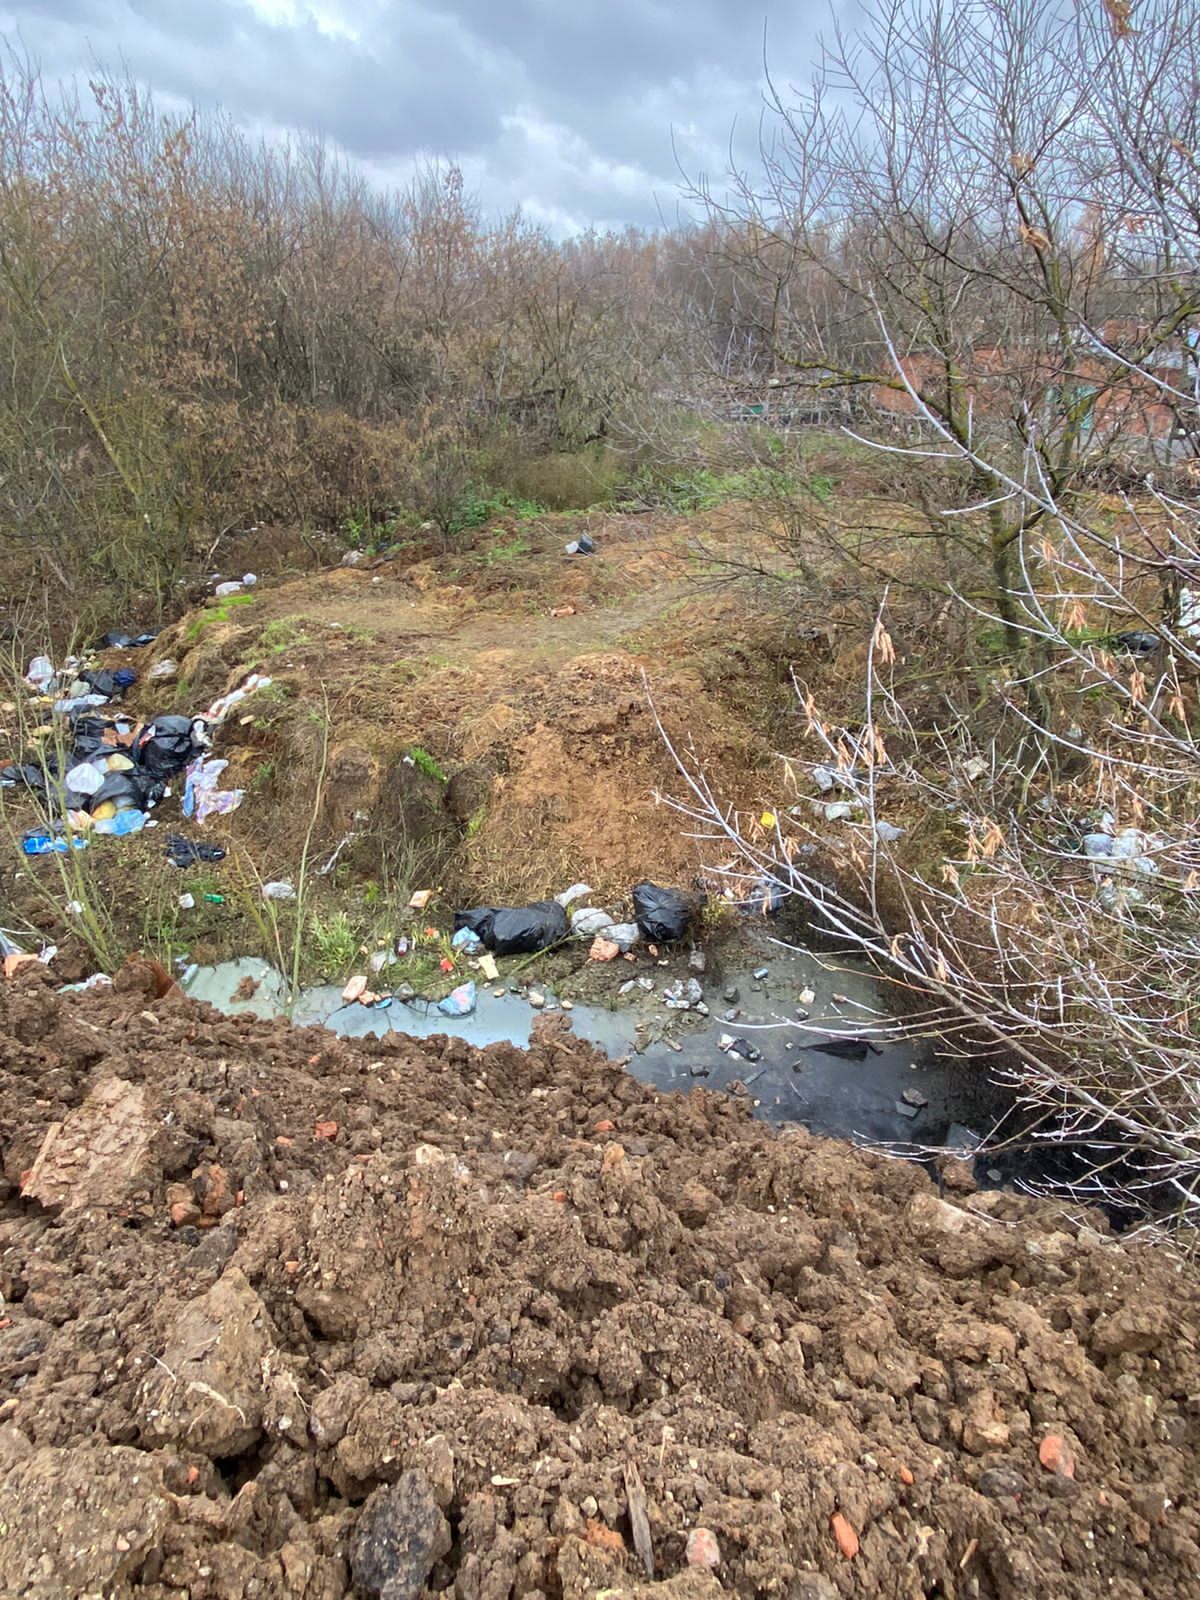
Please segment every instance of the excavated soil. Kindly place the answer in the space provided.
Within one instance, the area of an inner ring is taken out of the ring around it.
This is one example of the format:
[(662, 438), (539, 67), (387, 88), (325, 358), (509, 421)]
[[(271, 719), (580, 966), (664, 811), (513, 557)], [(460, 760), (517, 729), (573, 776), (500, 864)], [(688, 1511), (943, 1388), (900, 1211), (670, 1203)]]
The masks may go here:
[(949, 1166), (936, 1187), (922, 1170), (790, 1130), (775, 1134), (723, 1096), (660, 1097), (546, 1020), (530, 1051), (391, 1036), (362, 1048), (317, 1031), (219, 1016), (182, 998), (149, 963), (131, 964), (108, 993), (60, 994), (45, 968), (25, 968), (0, 986), (2, 1186), (0, 1190), (0, 1593), (189, 1600), (438, 1593), (469, 1600), (616, 1593), (673, 1596), (1099, 1597), (1199, 1596), (1200, 1281), (1170, 1248), (1110, 1239), (1101, 1218), (1009, 1193), (974, 1193), (968, 1173)]

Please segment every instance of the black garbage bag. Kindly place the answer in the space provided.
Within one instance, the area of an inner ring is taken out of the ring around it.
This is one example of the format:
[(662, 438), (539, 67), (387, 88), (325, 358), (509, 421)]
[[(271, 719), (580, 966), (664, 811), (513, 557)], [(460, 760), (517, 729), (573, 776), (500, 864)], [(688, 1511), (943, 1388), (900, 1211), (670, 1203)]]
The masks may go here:
[(135, 770), (109, 773), (94, 794), (84, 797), (82, 803), (88, 813), (93, 813), (105, 803), (111, 802), (117, 811), (130, 809), (145, 810), (149, 809), (148, 787), (142, 775)]
[(81, 680), (88, 684), (94, 693), (102, 695), (109, 699), (118, 699), (137, 682), (137, 673), (128, 668), (121, 668), (114, 671), (108, 670), (84, 671), (79, 674)]
[(169, 862), (176, 867), (184, 868), (199, 862), (217, 862), (225, 858), (226, 852), (223, 848), (203, 841), (195, 841), (178, 834), (172, 834), (167, 837), (164, 854)]
[(96, 648), (141, 648), (148, 644), (158, 637), (157, 631), (151, 632), (144, 632), (132, 637), (126, 632), (119, 630), (114, 630), (104, 634), (99, 640)]
[(474, 932), (485, 946), (498, 956), (538, 952), (567, 938), (569, 929), (566, 912), (556, 901), (535, 902), (524, 908), (476, 908), (456, 913), (454, 921), (455, 932), (465, 927)]
[(595, 544), (591, 537), (586, 533), (582, 533), (577, 540), (578, 553), (583, 554), (590, 554), (595, 552)]
[(881, 1048), (870, 1041), (858, 1038), (838, 1038), (801, 1047), (809, 1050), (847, 1060), (864, 1061), (869, 1052), (879, 1055), (883, 1053)]
[(1162, 645), (1161, 639), (1155, 634), (1142, 630), (1129, 630), (1112, 635), (1105, 643), (1116, 652), (1136, 656), (1145, 656), (1158, 651)]
[(165, 715), (156, 718), (144, 727), (132, 745), (131, 754), (142, 770), (154, 780), (162, 782), (181, 770), (205, 748), (195, 737), (191, 720), (185, 716)]
[(48, 770), (35, 762), (21, 764), (15, 763), (0, 769), (0, 786), (25, 788), (35, 793), (44, 795), (48, 793)]
[(88, 710), (78, 710), (70, 715), (72, 739), (72, 753), (69, 765), (89, 760), (102, 750), (113, 752), (118, 747), (110, 740), (106, 740), (105, 735), (115, 730), (133, 727), (129, 722), (124, 724), (100, 712)]
[(675, 890), (662, 888), (648, 881), (633, 886), (632, 895), (635, 921), (647, 938), (656, 943), (671, 943), (686, 938), (692, 917), (697, 907), (697, 897)]

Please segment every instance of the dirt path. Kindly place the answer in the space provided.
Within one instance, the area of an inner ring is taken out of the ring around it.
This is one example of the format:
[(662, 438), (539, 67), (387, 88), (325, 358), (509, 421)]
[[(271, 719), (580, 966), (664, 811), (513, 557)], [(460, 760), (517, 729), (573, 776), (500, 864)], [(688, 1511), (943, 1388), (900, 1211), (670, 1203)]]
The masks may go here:
[(920, 1171), (790, 1131), (776, 1137), (720, 1095), (663, 1099), (551, 1027), (528, 1052), (394, 1037), (359, 1048), (318, 1032), (223, 1018), (168, 995), (147, 966), (123, 972), (109, 995), (58, 995), (36, 967), (0, 986), (2, 1182), (0, 1218), (0, 1590), (9, 1595), (157, 1600), (452, 1594), (457, 1598), (627, 1593), (677, 1595), (1095, 1600), (1200, 1596), (1198, 1280), (1167, 1251), (1114, 1245), (1096, 1219), (1009, 1194), (979, 1195), (952, 1169), (941, 1198)]

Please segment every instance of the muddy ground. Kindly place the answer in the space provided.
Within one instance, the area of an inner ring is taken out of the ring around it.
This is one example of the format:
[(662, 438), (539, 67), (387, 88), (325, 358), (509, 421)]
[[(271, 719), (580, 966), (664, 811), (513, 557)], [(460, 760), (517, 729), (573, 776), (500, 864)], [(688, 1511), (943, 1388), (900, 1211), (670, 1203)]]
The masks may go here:
[(793, 1130), (770, 1131), (724, 1095), (659, 1096), (571, 1038), (562, 1018), (544, 1020), (529, 1051), (396, 1036), (354, 1043), (277, 1022), (225, 1018), (170, 991), (148, 963), (134, 963), (109, 993), (60, 994), (46, 969), (26, 967), (0, 986), (2, 1195), (0, 1215), (0, 1589), (4, 1594), (137, 1596), (141, 1600), (451, 1594), (458, 1600), (651, 1592), (692, 1596), (1098, 1597), (1199, 1596), (1200, 1280), (1169, 1248), (1113, 1241), (1099, 1217), (1007, 1193), (974, 1194), (963, 1170), (947, 1166), (940, 1195), (922, 1171)]

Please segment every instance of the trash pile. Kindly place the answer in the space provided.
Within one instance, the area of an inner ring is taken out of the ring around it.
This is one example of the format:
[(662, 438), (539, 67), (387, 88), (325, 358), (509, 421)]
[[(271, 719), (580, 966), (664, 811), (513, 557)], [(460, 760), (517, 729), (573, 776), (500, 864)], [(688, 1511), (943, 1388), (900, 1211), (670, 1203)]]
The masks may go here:
[[(153, 825), (149, 814), (170, 791), (170, 780), (183, 773), (182, 815), (199, 823), (234, 810), (244, 796), (241, 790), (221, 791), (217, 783), (228, 762), (210, 756), (212, 730), (252, 691), (268, 686), (271, 680), (256, 673), (201, 714), (190, 717), (166, 713), (140, 721), (119, 709), (125, 695), (139, 679), (133, 668), (95, 670), (71, 656), (60, 671), (44, 654), (31, 661), (25, 681), (33, 692), (33, 706), (49, 708), (50, 716), (32, 731), (38, 746), (36, 757), (0, 767), (0, 787), (27, 789), (46, 805), (47, 823), (24, 834), (22, 850), (33, 856), (86, 848), (89, 835), (129, 835)], [(152, 641), (154, 633), (132, 637), (116, 632), (103, 636), (102, 647), (138, 648)], [(177, 866), (187, 864), (187, 842), (173, 835), (167, 853)], [(152, 669), (150, 678), (166, 676)]]
[[(589, 905), (570, 912), (571, 905), (592, 895), (591, 886), (578, 882), (556, 897), (521, 907), (480, 906), (456, 911), (441, 972), (455, 974), (460, 960), (468, 960), (484, 981), (494, 983), (500, 978), (497, 957), (533, 956), (575, 940), (591, 940), (588, 960), (605, 962), (623, 956), (632, 961), (632, 947), (643, 939), (649, 941), (649, 953), (658, 956), (658, 945), (676, 943), (687, 937), (705, 897), (641, 882), (632, 891), (636, 922), (618, 922), (610, 911)], [(341, 995), (344, 1003), (375, 1007), (390, 1006), (394, 997), (407, 1004), (419, 998), (409, 984), (400, 985), (392, 996), (372, 989), (366, 973), (352, 977)], [(474, 1013), (479, 999), (475, 981), (467, 979), (436, 1003), (437, 1010), (448, 1017), (463, 1017)], [(699, 983), (693, 978), (663, 992), (668, 1008), (708, 1014)], [(420, 935), (395, 940), (394, 955), (403, 958), (424, 945), (446, 939), (435, 927), (426, 927)], [(419, 890), (410, 899), (408, 911), (425, 911), (433, 897), (433, 890)], [(371, 972), (377, 976), (393, 960), (393, 953), (380, 949), (370, 959)], [(531, 989), (527, 997), (536, 1010), (548, 1003), (539, 990)], [(634, 984), (632, 979), (617, 992), (624, 994)]]

